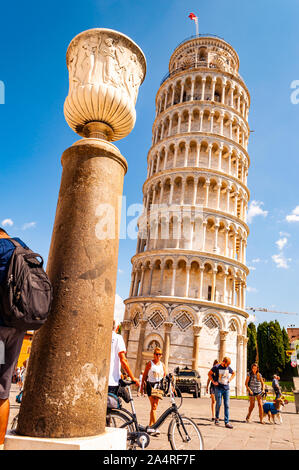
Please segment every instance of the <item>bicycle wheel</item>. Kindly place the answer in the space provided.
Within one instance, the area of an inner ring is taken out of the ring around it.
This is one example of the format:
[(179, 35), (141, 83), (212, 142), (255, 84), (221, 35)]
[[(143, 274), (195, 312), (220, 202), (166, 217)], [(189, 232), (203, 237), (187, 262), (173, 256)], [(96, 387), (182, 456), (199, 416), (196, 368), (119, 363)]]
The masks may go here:
[(135, 448), (135, 444), (130, 441), (129, 437), (129, 433), (133, 432), (134, 431), (134, 427), (129, 416), (122, 412), (117, 410), (112, 410), (107, 413), (106, 420), (106, 426), (109, 427), (119, 428), (123, 428), (127, 430), (127, 449), (131, 450)]
[(189, 418), (180, 416), (182, 417), (177, 417), (173, 418), (170, 424), (168, 432), (168, 436), (169, 440), (172, 450), (204, 450), (203, 438), (197, 425)]

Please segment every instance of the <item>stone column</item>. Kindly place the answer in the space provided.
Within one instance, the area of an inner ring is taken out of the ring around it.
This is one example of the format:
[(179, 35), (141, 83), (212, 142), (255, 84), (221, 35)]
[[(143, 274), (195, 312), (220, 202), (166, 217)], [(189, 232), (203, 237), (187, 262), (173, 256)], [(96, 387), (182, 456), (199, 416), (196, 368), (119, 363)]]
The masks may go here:
[(211, 168), (212, 164), (212, 146), (211, 142), (208, 146), (208, 168)]
[(193, 334), (194, 338), (193, 345), (192, 367), (192, 369), (199, 370), (199, 346), (200, 334), (202, 327), (200, 326), (193, 326)]
[(142, 274), (141, 275), (140, 287), (139, 292), (139, 296), (142, 296), (143, 294), (144, 281), (145, 267), (143, 266), (142, 265), (141, 270)]
[[(65, 438), (95, 436), (103, 433), (105, 429), (106, 404), (117, 269), (120, 202), (122, 194), (123, 179), (127, 169), (126, 161), (117, 148), (108, 141), (123, 139), (133, 129), (136, 117), (135, 106), (139, 84), (144, 80), (146, 66), (144, 55), (137, 45), (126, 36), (114, 31), (100, 28), (80, 33), (71, 43), (67, 52), (67, 63), (70, 74), (70, 88), (64, 107), (65, 118), (72, 129), (84, 138), (63, 152), (62, 158), (62, 177), (48, 261), (47, 271), (53, 286), (54, 297), (48, 321), (34, 336), (17, 430), (18, 434), (34, 437)], [(108, 48), (113, 47), (133, 80), (124, 84), (114, 63), (106, 64), (106, 68), (100, 69), (97, 75), (92, 74), (95, 58), (92, 51), (95, 46), (99, 46), (105, 41)], [(79, 63), (82, 47), (89, 51), (89, 60)], [(80, 74), (81, 86), (74, 80)], [(113, 85), (112, 80), (119, 80), (118, 88)]]
[(219, 359), (221, 362), (224, 356), (225, 358), (226, 350), (226, 339), (228, 332), (229, 331), (220, 330), (220, 348), (219, 355)]
[(212, 273), (212, 288), (211, 297), (211, 301), (214, 302), (216, 301), (215, 296), (216, 298), (216, 283), (217, 269), (213, 268)]
[(180, 103), (184, 102), (183, 101), (184, 86), (185, 83), (183, 82), (182, 81), (181, 88)]
[(173, 266), (172, 278), (171, 289), (171, 296), (174, 296), (175, 294), (175, 289), (176, 273), (176, 268), (177, 267)]
[(135, 372), (135, 376), (138, 378), (142, 369), (142, 361), (143, 359), (142, 354), (144, 346), (145, 334), (146, 327), (147, 323), (147, 319), (142, 319), (140, 322), (140, 331), (138, 343), (138, 348), (136, 360)]
[(199, 298), (202, 299), (203, 299), (203, 278), (204, 270), (204, 266), (200, 266), (200, 276), (199, 293)]
[(214, 119), (214, 111), (211, 112), (210, 127), (210, 133), (213, 133)]
[(205, 207), (208, 207), (209, 203), (209, 192), (210, 184), (210, 180), (206, 180), (205, 185), (206, 192), (205, 197)]
[(202, 93), (201, 100), (205, 100), (205, 91), (206, 79), (205, 76), (202, 80)]
[(163, 355), (165, 367), (168, 374), (168, 366), (170, 351), (170, 335), (173, 324), (172, 322), (165, 322), (164, 325), (165, 328), (164, 341)]
[(200, 125), (199, 129), (200, 133), (202, 131), (203, 121), (203, 112), (201, 109), (200, 114)]
[(131, 325), (131, 320), (125, 320), (121, 323), (122, 329), (122, 335), (126, 346), (126, 350), (128, 347), (129, 338)]
[(211, 101), (215, 101), (215, 89), (216, 81), (216, 77), (213, 77), (212, 82), (212, 90), (211, 97)]
[(194, 207), (196, 205), (197, 193), (199, 177), (194, 177), (194, 187), (193, 198), (193, 202), (192, 203)]
[(188, 297), (189, 293), (190, 274), (190, 271), (191, 267), (192, 266), (188, 265), (186, 267), (186, 278), (185, 293), (185, 297)]
[(207, 226), (207, 222), (205, 219), (202, 224), (203, 228), (203, 236), (202, 247), (202, 251), (205, 251), (205, 247), (206, 235)]

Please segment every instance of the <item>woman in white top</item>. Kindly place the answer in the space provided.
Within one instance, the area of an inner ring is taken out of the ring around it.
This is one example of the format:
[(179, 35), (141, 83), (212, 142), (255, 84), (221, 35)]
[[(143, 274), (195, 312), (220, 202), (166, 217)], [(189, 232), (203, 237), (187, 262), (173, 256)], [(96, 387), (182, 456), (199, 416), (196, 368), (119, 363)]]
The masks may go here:
[[(149, 398), (151, 405), (150, 417), (150, 421), (149, 425), (152, 426), (156, 421), (156, 412), (159, 401), (159, 398), (153, 397), (151, 396), (151, 392), (152, 388), (157, 388), (160, 382), (166, 374), (164, 365), (161, 361), (162, 351), (160, 348), (155, 348), (154, 352), (154, 356), (153, 360), (148, 362), (145, 368), (142, 380), (141, 390), (143, 394), (144, 387), (144, 383), (146, 383), (146, 388)], [(154, 433), (157, 435), (160, 434), (158, 430)]]

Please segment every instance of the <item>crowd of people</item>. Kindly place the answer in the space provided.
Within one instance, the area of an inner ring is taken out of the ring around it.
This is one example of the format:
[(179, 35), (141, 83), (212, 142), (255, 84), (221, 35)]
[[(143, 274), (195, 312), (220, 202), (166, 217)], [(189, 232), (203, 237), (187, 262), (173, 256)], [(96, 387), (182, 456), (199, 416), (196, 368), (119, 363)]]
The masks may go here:
[[(166, 369), (162, 359), (163, 352), (160, 348), (156, 347), (153, 352), (153, 359), (147, 362), (144, 371), (142, 371), (138, 379), (133, 376), (129, 365), (127, 359), (123, 362), (126, 352), (126, 347), (121, 335), (117, 335), (114, 330), (112, 339), (109, 390), (117, 393), (117, 384), (121, 376), (121, 367), (137, 386), (137, 396), (143, 396), (147, 394), (150, 404), (149, 424), (148, 433), (156, 436), (160, 435), (160, 431), (152, 428), (157, 419), (157, 408), (162, 395), (158, 393), (162, 380), (166, 374)], [(206, 389), (210, 395), (212, 420), (215, 425), (219, 425), (220, 410), (223, 402), (224, 410), (224, 423), (226, 428), (230, 429), (234, 428), (230, 422), (230, 383), (234, 378), (236, 374), (231, 367), (231, 359), (225, 356), (221, 361), (215, 359), (212, 367), (208, 374), (208, 379)], [(259, 370), (258, 363), (253, 363), (247, 375), (245, 383), (249, 401), (249, 407), (245, 421), (249, 424), (251, 415), (257, 400), (260, 422), (264, 425), (263, 399), (269, 390), (265, 387), (265, 382)], [(281, 388), (279, 384), (280, 376), (274, 375), (272, 385), (275, 395), (275, 399), (281, 397)], [(119, 337), (118, 344), (121, 344), (120, 349), (115, 349), (115, 336)], [(112, 370), (118, 372), (112, 380), (111, 373)]]

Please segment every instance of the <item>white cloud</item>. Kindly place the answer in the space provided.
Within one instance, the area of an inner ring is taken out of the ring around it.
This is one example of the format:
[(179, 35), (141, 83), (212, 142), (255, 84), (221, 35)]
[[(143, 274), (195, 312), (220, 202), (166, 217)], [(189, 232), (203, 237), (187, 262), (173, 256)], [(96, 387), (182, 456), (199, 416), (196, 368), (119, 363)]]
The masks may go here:
[(122, 274), (125, 272), (123, 270), (119, 268), (118, 271), (118, 273)]
[(278, 247), (280, 251), (283, 250), (283, 249), (286, 245), (288, 241), (287, 237), (282, 237), (284, 238), (281, 238), (275, 242)]
[(250, 293), (256, 293), (259, 291), (255, 288), (250, 286), (247, 286), (247, 291)]
[(121, 323), (123, 321), (125, 309), (125, 303), (124, 305), (123, 300), (117, 293), (115, 296), (115, 297), (114, 318), (117, 324)]
[(299, 222), (299, 205), (294, 208), (296, 209), (293, 209), (292, 213), (286, 216), (286, 221), (289, 222)]
[(291, 258), (287, 258), (282, 254), (284, 253), (282, 253), (278, 254), (272, 255), (272, 259), (278, 268), (281, 268), (288, 269), (289, 267), (288, 263), (291, 262)]
[(26, 223), (22, 226), (22, 230), (26, 230), (31, 228), (35, 228), (36, 226), (36, 222), (28, 222), (30, 223)]
[(250, 224), (255, 216), (261, 216), (265, 217), (268, 215), (268, 211), (263, 210), (262, 207), (264, 203), (262, 202), (253, 200), (250, 204), (249, 207), (247, 215), (247, 219)]
[(8, 218), (6, 219), (4, 219), (1, 223), (1, 224), (3, 227), (8, 226), (13, 226), (14, 222), (13, 223), (12, 219)]
[(248, 266), (248, 269), (251, 271), (255, 271), (256, 269), (256, 267), (250, 266)]
[(252, 263), (260, 263), (261, 261), (261, 259), (260, 258), (256, 258), (252, 260)]

